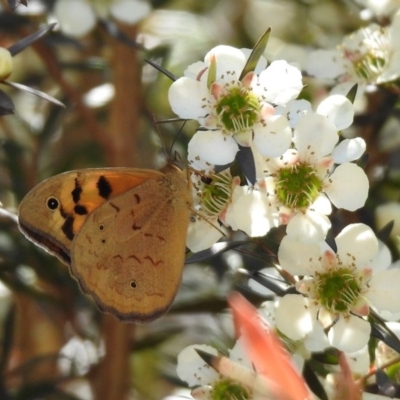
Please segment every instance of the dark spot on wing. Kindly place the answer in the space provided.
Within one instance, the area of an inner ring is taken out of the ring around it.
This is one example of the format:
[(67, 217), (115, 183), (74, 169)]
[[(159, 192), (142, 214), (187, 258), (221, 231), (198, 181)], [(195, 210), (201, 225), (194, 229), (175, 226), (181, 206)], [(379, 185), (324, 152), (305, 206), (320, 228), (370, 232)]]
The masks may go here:
[(105, 199), (108, 199), (112, 191), (112, 188), (109, 182), (104, 176), (100, 176), (99, 180), (98, 178), (97, 186), (99, 195)]
[(61, 229), (67, 238), (72, 241), (74, 237), (73, 227), (74, 221), (74, 216), (73, 218), (70, 214), (65, 220), (63, 224)]
[(82, 191), (82, 188), (77, 178), (75, 178), (75, 187), (71, 193), (72, 197), (72, 198), (75, 204), (76, 204), (79, 202)]
[(120, 208), (114, 204), (110, 202), (109, 205), (115, 209), (117, 213), (120, 211)]
[(137, 204), (139, 204), (141, 200), (139, 195), (138, 194), (134, 194), (135, 199)]
[(132, 228), (134, 231), (142, 229), (140, 228), (142, 227), (135, 225), (135, 222), (132, 226)]
[(61, 216), (65, 219), (67, 219), (67, 218), (69, 215), (64, 209), (61, 204), (60, 207), (61, 208), (59, 208)]
[(82, 205), (76, 205), (74, 208), (74, 212), (79, 215), (84, 215), (88, 214), (88, 211), (86, 207)]

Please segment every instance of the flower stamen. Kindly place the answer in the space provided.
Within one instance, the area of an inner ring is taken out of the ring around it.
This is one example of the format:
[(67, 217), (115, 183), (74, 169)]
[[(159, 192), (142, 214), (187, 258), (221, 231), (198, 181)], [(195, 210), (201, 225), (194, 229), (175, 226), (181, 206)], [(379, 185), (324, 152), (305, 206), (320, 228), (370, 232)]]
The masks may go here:
[(247, 88), (243, 87), (240, 85), (226, 90), (224, 95), (220, 96), (215, 107), (215, 111), (220, 123), (225, 131), (236, 133), (242, 132), (252, 127), (260, 118), (260, 106), (258, 98)]
[(318, 197), (322, 189), (322, 181), (314, 168), (306, 163), (297, 163), (281, 169), (277, 174), (277, 180), (276, 191), (278, 198), (283, 205), (293, 209), (300, 210), (308, 208)]
[(208, 180), (205, 181), (201, 191), (202, 203), (202, 208), (205, 213), (210, 216), (217, 216), (223, 211), (231, 197), (232, 191), (232, 177), (229, 169), (216, 174), (211, 175)]

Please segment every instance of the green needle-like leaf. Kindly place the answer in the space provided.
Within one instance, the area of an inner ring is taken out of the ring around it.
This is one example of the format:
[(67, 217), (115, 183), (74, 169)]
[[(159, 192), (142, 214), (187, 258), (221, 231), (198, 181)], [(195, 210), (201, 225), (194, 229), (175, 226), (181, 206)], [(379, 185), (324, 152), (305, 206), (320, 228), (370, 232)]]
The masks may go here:
[(239, 80), (242, 80), (247, 74), (248, 73), (254, 71), (260, 58), (264, 52), (266, 48), (271, 32), (271, 29), (270, 27), (258, 41), (254, 47), (248, 59), (246, 64), (243, 69)]

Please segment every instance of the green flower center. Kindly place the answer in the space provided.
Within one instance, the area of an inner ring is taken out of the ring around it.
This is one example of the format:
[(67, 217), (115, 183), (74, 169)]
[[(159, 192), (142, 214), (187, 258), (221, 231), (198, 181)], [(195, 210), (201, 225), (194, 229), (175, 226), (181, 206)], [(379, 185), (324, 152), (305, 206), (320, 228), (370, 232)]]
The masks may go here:
[(218, 101), (215, 107), (217, 116), (218, 115), (220, 122), (226, 131), (236, 133), (241, 132), (253, 126), (259, 119), (259, 113), (260, 107), (258, 99), (253, 93), (246, 88), (242, 87), (234, 87), (228, 91), (228, 93), (221, 97)]
[(293, 165), (283, 168), (277, 173), (277, 183), (276, 187), (277, 195), (281, 203), (286, 206), (293, 209), (303, 209), (307, 208), (316, 200), (320, 193), (323, 185), (321, 180), (313, 167), (304, 163), (298, 163)]
[(355, 62), (353, 64), (356, 73), (358, 77), (368, 82), (373, 82), (381, 73), (386, 64), (386, 58), (378, 55), (373, 52), (366, 54)]
[(332, 312), (343, 313), (349, 312), (351, 308), (355, 303), (361, 292), (361, 283), (350, 266), (343, 268), (335, 268), (323, 273), (317, 273), (315, 276), (316, 290), (316, 294), (321, 305), (328, 310)]
[(212, 398), (214, 400), (246, 400), (250, 398), (248, 391), (242, 386), (237, 382), (225, 379), (216, 383), (213, 389)]
[(362, 80), (366, 82), (374, 82), (382, 73), (389, 60), (389, 55), (390, 51), (389, 48), (388, 33), (386, 29), (382, 28), (379, 32), (377, 31), (371, 32), (367, 29), (362, 32), (367, 42), (367, 51), (359, 50), (349, 49), (344, 46), (342, 48), (342, 55), (352, 63), (355, 74)]
[(225, 207), (231, 196), (232, 188), (232, 178), (229, 170), (225, 170), (220, 173), (212, 175), (210, 178), (206, 178), (203, 182), (205, 186), (201, 189), (202, 201), (202, 208), (211, 216), (218, 216)]

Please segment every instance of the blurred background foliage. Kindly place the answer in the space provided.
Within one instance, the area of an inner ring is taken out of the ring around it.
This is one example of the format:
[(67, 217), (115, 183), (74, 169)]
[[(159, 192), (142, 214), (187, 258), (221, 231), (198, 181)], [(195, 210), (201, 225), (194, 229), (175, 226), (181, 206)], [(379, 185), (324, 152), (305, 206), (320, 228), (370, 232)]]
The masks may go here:
[[(265, 55), (269, 61), (279, 59), (301, 63), (309, 50), (318, 47), (332, 47), (341, 41), (342, 37), (366, 23), (360, 17), (361, 5), (349, 0), (152, 0), (152, 11), (138, 23), (129, 25), (109, 16), (98, 21), (92, 30), (79, 38), (64, 33), (58, 27), (14, 57), (14, 66), (10, 81), (21, 83), (51, 95), (66, 104), (65, 109), (28, 93), (5, 86), (1, 88), (15, 103), (15, 113), (0, 118), (0, 199), (4, 208), (0, 216), (0, 399), (161, 399), (172, 393), (188, 393), (175, 374), (176, 354), (191, 343), (208, 343), (227, 350), (234, 340), (230, 315), (226, 310), (226, 295), (235, 288), (243, 292), (257, 304), (264, 298), (248, 289), (246, 280), (237, 273), (238, 268), (257, 270), (269, 266), (269, 258), (259, 253), (257, 258), (235, 251), (224, 252), (205, 263), (186, 265), (178, 297), (167, 315), (148, 325), (121, 324), (111, 316), (99, 313), (90, 299), (82, 295), (64, 265), (27, 241), (18, 230), (15, 217), (20, 200), (35, 184), (48, 177), (67, 170), (90, 167), (119, 166), (158, 168), (166, 161), (154, 122), (174, 117), (167, 100), (170, 79), (145, 62), (151, 60), (179, 77), (189, 64), (202, 59), (211, 48), (220, 44), (251, 48), (268, 27), (272, 27), (272, 34)], [(361, 221), (374, 226), (373, 210), (381, 203), (399, 200), (399, 114), (396, 108), (397, 94), (381, 89), (367, 95), (356, 118), (352, 133), (366, 139), (369, 158), (366, 168), (372, 183), (367, 207), (356, 213), (335, 213), (333, 227), (339, 231), (344, 224)], [(0, 17), (0, 46), (6, 48), (44, 26), (57, 21), (53, 11), (54, 1), (31, 1), (12, 12), (7, 1), (1, 0)], [(182, 126), (181, 121), (157, 124), (162, 141), (168, 149)], [(303, 96), (316, 103), (327, 94), (325, 87), (304, 77), (306, 87)], [(197, 125), (187, 122), (173, 147), (184, 157), (186, 145)]]

